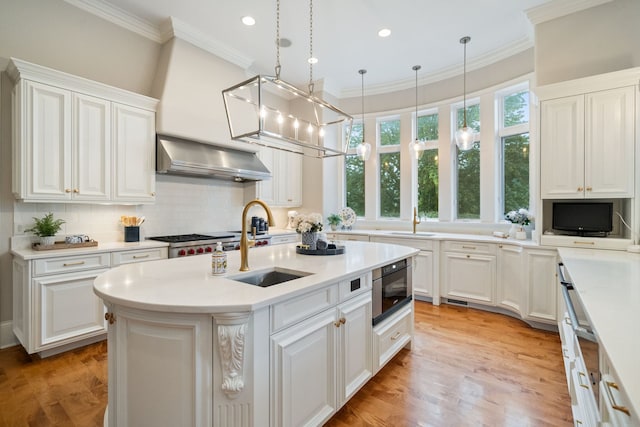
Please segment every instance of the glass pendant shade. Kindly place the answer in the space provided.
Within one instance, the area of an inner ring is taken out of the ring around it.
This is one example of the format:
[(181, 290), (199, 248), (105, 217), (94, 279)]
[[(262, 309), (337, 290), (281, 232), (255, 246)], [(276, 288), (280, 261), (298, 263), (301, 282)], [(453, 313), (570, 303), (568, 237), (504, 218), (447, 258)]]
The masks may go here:
[(464, 126), (456, 131), (455, 136), (456, 144), (461, 151), (466, 151), (471, 149), (476, 139), (476, 135), (477, 135), (476, 131), (472, 128), (468, 126)]
[(409, 149), (410, 153), (414, 159), (420, 159), (422, 156), (426, 147), (426, 145), (424, 141), (417, 139), (409, 143)]
[(356, 152), (358, 156), (361, 160), (366, 161), (369, 159), (371, 151), (371, 146), (369, 143), (363, 142), (356, 147)]

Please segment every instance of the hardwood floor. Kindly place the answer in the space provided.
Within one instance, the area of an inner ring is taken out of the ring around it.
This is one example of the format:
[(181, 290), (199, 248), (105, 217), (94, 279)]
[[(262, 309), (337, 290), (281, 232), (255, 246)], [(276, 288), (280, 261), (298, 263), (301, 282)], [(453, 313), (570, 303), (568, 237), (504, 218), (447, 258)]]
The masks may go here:
[[(570, 426), (572, 420), (558, 335), (533, 329), (521, 321), (502, 315), (448, 305), (434, 306), (428, 303), (416, 302), (415, 339), (411, 351), (403, 350), (341, 409), (326, 425), (332, 427), (355, 426), (519, 426)], [(101, 426), (107, 399), (107, 366), (106, 341), (42, 360), (29, 357), (20, 346), (0, 351), (0, 426)]]

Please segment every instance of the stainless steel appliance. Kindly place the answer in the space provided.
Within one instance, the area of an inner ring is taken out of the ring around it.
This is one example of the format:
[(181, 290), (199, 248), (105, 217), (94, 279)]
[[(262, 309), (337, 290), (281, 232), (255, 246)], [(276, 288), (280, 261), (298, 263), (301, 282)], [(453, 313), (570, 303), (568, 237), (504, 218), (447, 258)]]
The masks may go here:
[(372, 303), (373, 325), (375, 325), (391, 315), (405, 305), (410, 303), (412, 299), (412, 269), (411, 258), (408, 258), (373, 270), (373, 288)]
[[(215, 249), (216, 243), (221, 242), (224, 251), (239, 250), (241, 232), (237, 231), (229, 231), (227, 232), (219, 232), (204, 234), (189, 234), (147, 237), (147, 239), (165, 242), (169, 243), (168, 257), (171, 258), (212, 253)], [(271, 236), (267, 234), (260, 234), (255, 236), (255, 247), (262, 247), (271, 245)]]
[(595, 330), (590, 324), (579, 297), (576, 292), (563, 263), (558, 263), (558, 274), (563, 297), (572, 328), (577, 339), (577, 343), (579, 347), (585, 365), (586, 375), (591, 383), (591, 388), (596, 403), (599, 402), (599, 383), (601, 378), (599, 364), (599, 346)]

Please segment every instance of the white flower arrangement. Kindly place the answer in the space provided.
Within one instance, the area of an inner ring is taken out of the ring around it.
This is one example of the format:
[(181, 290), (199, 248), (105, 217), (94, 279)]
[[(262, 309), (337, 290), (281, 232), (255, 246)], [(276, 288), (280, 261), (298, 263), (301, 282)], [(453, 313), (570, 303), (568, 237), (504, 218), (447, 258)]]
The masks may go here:
[(298, 233), (313, 232), (317, 232), (322, 231), (323, 227), (323, 220), (322, 215), (316, 213), (312, 213), (307, 215), (303, 214), (300, 214), (294, 217), (293, 222), (293, 226)]
[(518, 224), (522, 226), (529, 225), (534, 218), (532, 214), (526, 209), (520, 208), (518, 211), (514, 210), (509, 212), (505, 215), (505, 219), (511, 222), (511, 223)]

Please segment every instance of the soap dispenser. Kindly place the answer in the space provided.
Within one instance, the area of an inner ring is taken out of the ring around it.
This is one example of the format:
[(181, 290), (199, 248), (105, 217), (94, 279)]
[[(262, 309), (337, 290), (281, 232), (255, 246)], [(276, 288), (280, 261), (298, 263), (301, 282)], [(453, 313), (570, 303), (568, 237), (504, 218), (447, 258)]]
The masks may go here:
[(218, 242), (215, 250), (212, 255), (212, 274), (217, 275), (225, 274), (227, 266), (227, 256), (222, 247), (222, 243)]

